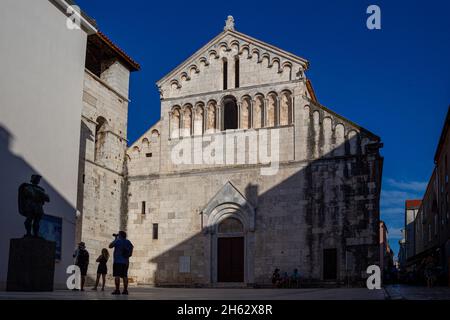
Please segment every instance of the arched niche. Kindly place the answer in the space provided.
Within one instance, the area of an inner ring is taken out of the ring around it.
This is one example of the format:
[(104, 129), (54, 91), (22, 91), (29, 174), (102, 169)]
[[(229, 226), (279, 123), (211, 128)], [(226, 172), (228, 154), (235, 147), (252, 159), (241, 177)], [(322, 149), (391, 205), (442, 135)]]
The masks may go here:
[(236, 98), (232, 96), (227, 96), (222, 100), (223, 118), (223, 130), (237, 129), (238, 127), (238, 108)]

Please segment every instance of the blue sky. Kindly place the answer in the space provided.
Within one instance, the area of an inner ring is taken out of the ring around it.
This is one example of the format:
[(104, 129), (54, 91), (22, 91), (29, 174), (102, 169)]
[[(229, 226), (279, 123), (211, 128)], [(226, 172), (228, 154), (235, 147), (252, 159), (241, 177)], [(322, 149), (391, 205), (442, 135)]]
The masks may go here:
[[(222, 30), (227, 15), (234, 15), (237, 30), (305, 58), (311, 63), (307, 76), (312, 80), (319, 102), (380, 136), (385, 144), (382, 153), (385, 158), (384, 167), (381, 216), (387, 223), (390, 233), (391, 244), (397, 254), (400, 230), (403, 226), (404, 200), (411, 198), (421, 198), (433, 168), (433, 157), (446, 112), (450, 102), (450, 1), (442, 0), (416, 1), (412, 0), (366, 1), (362, 0), (332, 1), (317, 0), (313, 1), (181, 1), (175, 0), (162, 2), (105, 0), (76, 0), (81, 8), (97, 21), (99, 28), (141, 65), (142, 69), (132, 75), (131, 81), (128, 132), (130, 142), (134, 141), (159, 119), (160, 111), (159, 95), (155, 83)], [(381, 8), (381, 30), (367, 30), (366, 25), (366, 8), (374, 3)]]

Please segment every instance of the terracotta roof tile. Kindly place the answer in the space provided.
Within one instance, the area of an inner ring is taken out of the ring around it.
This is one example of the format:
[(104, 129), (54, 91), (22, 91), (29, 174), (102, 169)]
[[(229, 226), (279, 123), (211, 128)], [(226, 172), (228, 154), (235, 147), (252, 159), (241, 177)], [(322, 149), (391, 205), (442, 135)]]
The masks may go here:
[(98, 31), (96, 35), (113, 50), (126, 62), (128, 63), (129, 67), (131, 67), (132, 71), (136, 71), (140, 70), (140, 65), (129, 56), (121, 49), (109, 39), (106, 35), (99, 31)]
[(416, 199), (412, 200), (406, 200), (405, 205), (407, 210), (408, 209), (417, 209), (421, 206), (422, 202), (422, 200), (419, 200)]

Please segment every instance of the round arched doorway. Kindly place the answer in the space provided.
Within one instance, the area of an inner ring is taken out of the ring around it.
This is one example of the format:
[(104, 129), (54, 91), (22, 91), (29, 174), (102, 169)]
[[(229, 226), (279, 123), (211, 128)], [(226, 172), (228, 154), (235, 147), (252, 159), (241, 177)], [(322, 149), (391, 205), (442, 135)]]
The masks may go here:
[(217, 282), (244, 282), (245, 258), (245, 247), (244, 228), (242, 224), (237, 218), (230, 217), (221, 221), (218, 226), (217, 235)]

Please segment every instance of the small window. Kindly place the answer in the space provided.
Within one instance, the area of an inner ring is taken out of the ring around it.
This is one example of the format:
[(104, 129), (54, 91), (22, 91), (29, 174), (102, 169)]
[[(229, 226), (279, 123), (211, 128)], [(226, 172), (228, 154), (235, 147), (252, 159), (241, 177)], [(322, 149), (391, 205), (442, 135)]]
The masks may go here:
[(153, 234), (152, 238), (155, 240), (158, 239), (158, 225), (159, 224), (155, 223), (153, 225)]
[(85, 184), (85, 174), (83, 174), (82, 177), (82, 183)]
[(146, 157), (148, 158), (152, 157), (152, 153), (146, 153)]
[(141, 210), (141, 214), (145, 215), (146, 211), (146, 202), (144, 201), (142, 201)]
[(227, 90), (228, 76), (228, 63), (226, 59), (224, 59), (223, 62), (223, 90)]
[(236, 56), (235, 59), (235, 88), (239, 88), (239, 81), (240, 83), (239, 77), (240, 67), (239, 62), (240, 64), (239, 60), (239, 56)]

